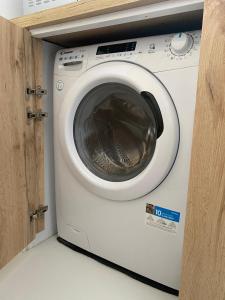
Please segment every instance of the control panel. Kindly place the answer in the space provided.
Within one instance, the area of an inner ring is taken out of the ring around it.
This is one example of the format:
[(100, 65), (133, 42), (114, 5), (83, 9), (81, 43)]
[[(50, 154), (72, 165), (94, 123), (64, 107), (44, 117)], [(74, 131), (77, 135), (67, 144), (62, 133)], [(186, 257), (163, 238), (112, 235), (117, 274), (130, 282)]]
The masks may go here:
[(60, 65), (65, 67), (70, 66), (75, 66), (83, 63), (84, 60), (86, 56), (86, 50), (82, 48), (76, 48), (74, 49), (62, 50), (58, 52), (57, 57), (58, 57), (58, 61)]
[(173, 68), (181, 68), (193, 65), (198, 65), (200, 44), (201, 35), (201, 31), (184, 32), (157, 36), (153, 36), (129, 40), (105, 43), (104, 44), (87, 46), (71, 49), (62, 50), (57, 53), (56, 62), (57, 68), (63, 70), (68, 71), (83, 70), (102, 62), (114, 60), (122, 60), (135, 62), (148, 68), (153, 72), (161, 71)]

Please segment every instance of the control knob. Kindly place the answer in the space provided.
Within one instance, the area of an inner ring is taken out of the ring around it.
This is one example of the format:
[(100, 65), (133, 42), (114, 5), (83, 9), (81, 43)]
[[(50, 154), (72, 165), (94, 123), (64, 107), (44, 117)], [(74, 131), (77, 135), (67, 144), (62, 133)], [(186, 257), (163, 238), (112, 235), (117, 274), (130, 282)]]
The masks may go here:
[(171, 52), (175, 55), (184, 55), (190, 51), (193, 45), (193, 39), (191, 35), (184, 33), (180, 33), (176, 34), (172, 37), (170, 47)]

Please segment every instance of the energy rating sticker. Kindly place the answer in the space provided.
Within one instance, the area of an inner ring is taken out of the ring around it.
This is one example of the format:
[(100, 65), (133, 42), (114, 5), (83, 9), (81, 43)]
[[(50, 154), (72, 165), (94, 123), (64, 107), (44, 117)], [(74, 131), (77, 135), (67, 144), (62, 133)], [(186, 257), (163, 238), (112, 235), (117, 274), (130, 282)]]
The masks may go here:
[(176, 211), (174, 211), (151, 204), (146, 204), (146, 225), (150, 226), (155, 227), (161, 230), (173, 233), (177, 233), (178, 226), (180, 219), (180, 213)]

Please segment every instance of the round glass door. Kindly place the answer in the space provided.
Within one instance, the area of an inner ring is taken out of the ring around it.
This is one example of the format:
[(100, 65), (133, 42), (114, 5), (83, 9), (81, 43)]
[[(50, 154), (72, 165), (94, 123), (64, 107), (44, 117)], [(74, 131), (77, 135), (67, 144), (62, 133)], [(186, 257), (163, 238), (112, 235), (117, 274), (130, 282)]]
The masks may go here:
[(139, 93), (133, 89), (123, 84), (117, 83), (103, 83), (89, 91), (80, 103), (76, 111), (74, 119), (73, 134), (75, 145), (78, 153), (82, 161), (91, 172), (102, 179), (113, 182), (122, 182), (134, 178), (144, 170), (150, 162), (154, 154), (157, 139), (161, 134), (163, 130), (163, 122), (160, 110), (155, 99), (152, 94), (145, 92)]
[(100, 197), (117, 201), (131, 200), (139, 198), (155, 189), (168, 175), (175, 161), (179, 144), (179, 124), (176, 110), (171, 97), (161, 81), (151, 73), (140, 66), (128, 62), (114, 61), (99, 64), (83, 72), (80, 77), (76, 78), (75, 82), (67, 92), (63, 101), (57, 109), (57, 120), (55, 130), (60, 146), (59, 150), (72, 175), (82, 186), (90, 192)]

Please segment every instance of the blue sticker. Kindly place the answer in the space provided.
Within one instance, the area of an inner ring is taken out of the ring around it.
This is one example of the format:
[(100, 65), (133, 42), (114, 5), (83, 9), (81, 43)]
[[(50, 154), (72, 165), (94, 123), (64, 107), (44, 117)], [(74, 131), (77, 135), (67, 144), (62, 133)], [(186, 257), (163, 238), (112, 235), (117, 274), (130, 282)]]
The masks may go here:
[(162, 218), (179, 223), (180, 219), (180, 212), (174, 211), (164, 208), (157, 206), (155, 206), (151, 204), (147, 204), (146, 207), (146, 212), (159, 217)]
[(180, 213), (178, 212), (163, 208), (156, 206), (155, 205), (155, 209), (154, 214), (159, 217), (163, 218), (179, 223), (180, 219)]

